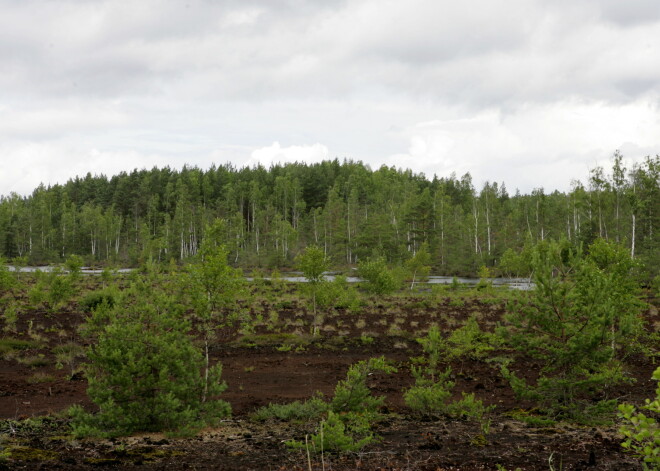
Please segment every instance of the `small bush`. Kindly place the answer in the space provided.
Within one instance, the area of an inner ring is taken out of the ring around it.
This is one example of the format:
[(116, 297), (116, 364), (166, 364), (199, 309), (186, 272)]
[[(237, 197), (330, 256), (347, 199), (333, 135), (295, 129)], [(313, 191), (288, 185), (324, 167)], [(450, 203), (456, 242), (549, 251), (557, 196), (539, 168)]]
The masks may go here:
[(35, 384), (52, 382), (56, 380), (56, 379), (53, 375), (41, 372), (37, 372), (26, 379), (26, 381), (30, 384)]
[(396, 290), (401, 284), (392, 270), (388, 268), (384, 258), (380, 257), (367, 260), (358, 264), (359, 276), (365, 280), (364, 286), (367, 291), (373, 294), (390, 294)]
[(332, 282), (325, 282), (319, 285), (317, 293), (317, 305), (325, 307), (344, 308), (352, 310), (357, 310), (360, 305), (360, 295), (354, 286), (348, 283), (347, 278), (341, 275), (337, 275)]
[(367, 385), (367, 380), (370, 375), (376, 372), (381, 372), (389, 374), (397, 371), (395, 368), (388, 364), (384, 357), (379, 357), (361, 361), (351, 366), (347, 373), (347, 378), (339, 382), (336, 387), (334, 396), (331, 402), (330, 406), (333, 411), (338, 413), (345, 412), (358, 412), (373, 416), (377, 414), (378, 409), (384, 404), (384, 396), (374, 397)]
[(4, 329), (5, 331), (16, 332), (19, 312), (16, 302), (10, 302), (5, 308), (3, 312), (4, 324), (5, 322)]
[(262, 422), (270, 420), (289, 421), (307, 421), (317, 419), (328, 410), (328, 404), (324, 401), (320, 395), (318, 395), (304, 402), (297, 401), (287, 404), (270, 404), (257, 410), (252, 416), (253, 420)]
[[(311, 450), (315, 453), (325, 452), (332, 453), (341, 453), (358, 452), (366, 446), (378, 440), (371, 431), (369, 420), (364, 416), (354, 413), (345, 414), (341, 416), (331, 411), (328, 415), (327, 419), (321, 422), (318, 433), (311, 436)], [(286, 444), (297, 449), (304, 449), (310, 445), (297, 441), (290, 441)]]
[(36, 341), (19, 339), (11, 338), (0, 338), (0, 356), (13, 351), (24, 350), (39, 348), (40, 344)]
[(447, 340), (449, 347), (448, 355), (452, 358), (467, 357), (474, 360), (482, 359), (497, 346), (501, 344), (500, 338), (487, 332), (481, 330), (475, 316), (471, 316), (467, 321), (464, 326), (453, 331)]
[(83, 311), (89, 313), (97, 309), (100, 305), (105, 304), (111, 308), (115, 305), (117, 298), (116, 294), (113, 290), (106, 289), (92, 292), (86, 294), (79, 303), (80, 306)]
[(18, 360), (18, 362), (32, 369), (40, 367), (48, 366), (50, 364), (43, 354), (35, 355), (20, 358)]
[[(448, 354), (448, 342), (442, 339), (438, 326), (433, 326), (426, 337), (417, 339), (427, 356), (414, 359), (420, 366), (411, 366), (411, 372), (415, 380), (415, 385), (404, 392), (404, 402), (415, 412), (423, 414), (445, 414), (453, 417), (474, 419), (482, 421), (485, 414), (492, 409), (484, 406), (482, 401), (475, 399), (474, 394), (464, 395), (462, 400), (451, 403), (447, 402), (451, 396), (451, 391), (455, 383), (450, 381), (451, 370), (448, 366), (443, 372), (438, 369), (441, 354), (451, 356), (451, 347)], [(463, 355), (460, 347), (455, 355)], [(474, 331), (474, 327), (470, 327), (468, 331)], [(458, 344), (463, 346), (463, 341)], [(459, 338), (463, 339), (463, 333)], [(467, 335), (467, 339), (472, 337)]]
[[(623, 404), (619, 406), (620, 416), (625, 422), (620, 431), (626, 438), (622, 445), (625, 448), (630, 450), (642, 459), (645, 469), (649, 470), (660, 468), (660, 423), (652, 416), (648, 416), (643, 413), (636, 410), (635, 407), (629, 404)], [(647, 399), (643, 408), (654, 414), (660, 414), (660, 367), (653, 373), (653, 379), (659, 382), (658, 388), (656, 390), (656, 398), (652, 401)]]
[(596, 401), (597, 392), (608, 386), (628, 380), (619, 357), (627, 351), (642, 329), (641, 312), (645, 305), (641, 302), (635, 280), (638, 262), (630, 258), (629, 250), (613, 243), (599, 239), (589, 246), (587, 253), (567, 240), (556, 242), (540, 242), (533, 250), (531, 259), (534, 272), (535, 289), (527, 296), (518, 299), (508, 305), (505, 326), (498, 331), (506, 341), (525, 356), (534, 358), (541, 362), (540, 376), (534, 385), (502, 366), (502, 374), (508, 380), (518, 397), (535, 401), (541, 410), (548, 415), (590, 423), (599, 415), (604, 418), (611, 413), (615, 402), (611, 400)]
[(494, 406), (485, 406), (481, 400), (476, 399), (474, 393), (467, 394), (463, 393), (462, 399), (451, 403), (448, 408), (449, 415), (458, 418), (468, 419), (482, 421), (489, 412), (494, 409)]
[(179, 434), (187, 434), (230, 413), (230, 405), (217, 398), (227, 387), (221, 380), (221, 364), (208, 369), (208, 376), (200, 374), (206, 364), (201, 351), (196, 348), (190, 335), (190, 323), (183, 317), (182, 308), (169, 296), (152, 290), (151, 286), (138, 283), (132, 287), (122, 304), (98, 316), (99, 310), (95, 311), (90, 320), (94, 325), (88, 330), (99, 337), (88, 352), (89, 362), (86, 369), (89, 397), (101, 409), (97, 415), (88, 414), (80, 406), (71, 409), (73, 431), (75, 436), (114, 436), (141, 431), (163, 431)]
[[(356, 452), (378, 439), (371, 431), (371, 422), (378, 417), (378, 409), (384, 404), (384, 397), (373, 397), (367, 385), (368, 376), (376, 372), (392, 373), (397, 370), (388, 364), (384, 357), (378, 357), (358, 362), (349, 368), (346, 379), (339, 382), (336, 387), (334, 396), (329, 404), (322, 401), (318, 396), (305, 403), (295, 403), (295, 408), (274, 408), (270, 405), (268, 413), (282, 412), (288, 414), (294, 409), (298, 411), (308, 411), (312, 413), (327, 412), (327, 418), (321, 421), (317, 435), (312, 435), (311, 446), (314, 453), (325, 452)], [(309, 444), (300, 441), (292, 440), (287, 443), (290, 447), (309, 450)], [(267, 413), (263, 410), (262, 415)]]
[(59, 369), (67, 368), (69, 372), (69, 379), (73, 378), (75, 374), (81, 370), (80, 361), (87, 356), (84, 347), (74, 342), (68, 342), (68, 343), (56, 346), (52, 351), (55, 355), (56, 361), (56, 368)]
[(428, 382), (428, 383), (418, 382), (404, 392), (404, 400), (406, 405), (415, 412), (422, 414), (427, 414), (442, 413), (447, 411), (447, 401), (451, 396), (451, 389), (455, 383), (444, 381)]

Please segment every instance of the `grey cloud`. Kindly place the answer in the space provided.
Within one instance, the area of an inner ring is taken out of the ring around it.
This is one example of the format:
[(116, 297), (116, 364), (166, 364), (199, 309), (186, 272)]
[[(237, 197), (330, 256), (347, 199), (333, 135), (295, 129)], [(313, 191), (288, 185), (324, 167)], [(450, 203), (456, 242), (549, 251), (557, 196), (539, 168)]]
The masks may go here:
[[(641, 47), (635, 34), (624, 26), (635, 15), (650, 18), (650, 2), (627, 2), (625, 12), (613, 0), (603, 3), (582, 1), (560, 8), (541, 3), (487, 1), (465, 4), (419, 0), (405, 3), (368, 0), (358, 2), (269, 1), (195, 1), (183, 2), (148, 0), (127, 4), (123, 2), (11, 2), (0, 22), (0, 61), (9, 72), (0, 77), (1, 88), (27, 94), (116, 97), (146, 94), (176, 99), (267, 100), (300, 97), (342, 98), (374, 94), (401, 94), (450, 103), (490, 104), (499, 102), (552, 100), (562, 96), (586, 94), (596, 99), (615, 99), (648, 92), (660, 73), (641, 71), (643, 64), (657, 58), (657, 47), (632, 59), (625, 57), (629, 49)], [(620, 29), (610, 33), (599, 21), (599, 14), (622, 19)], [(647, 22), (648, 36), (657, 37), (659, 25)], [(625, 70), (617, 70), (617, 61), (625, 65)]]
[(656, 22), (660, 20), (660, 3), (656, 0), (606, 0), (595, 2), (600, 7), (603, 17), (611, 22), (621, 26), (627, 26), (641, 23)]

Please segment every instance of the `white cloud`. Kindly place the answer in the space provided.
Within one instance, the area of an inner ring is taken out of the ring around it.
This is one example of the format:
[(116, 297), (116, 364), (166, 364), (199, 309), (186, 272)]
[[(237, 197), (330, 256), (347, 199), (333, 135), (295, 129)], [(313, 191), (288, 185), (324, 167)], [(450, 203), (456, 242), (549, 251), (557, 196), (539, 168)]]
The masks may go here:
[(585, 179), (589, 169), (599, 165), (609, 167), (614, 150), (620, 149), (629, 160), (638, 160), (647, 155), (660, 152), (660, 115), (657, 109), (641, 101), (622, 106), (573, 101), (544, 105), (526, 105), (506, 115), (493, 111), (482, 112), (471, 118), (425, 122), (411, 126), (402, 133), (409, 142), (409, 151), (389, 156), (388, 164), (416, 169), (430, 175), (446, 176), (454, 171), (458, 176), (470, 171), (477, 187), (487, 181), (505, 182), (511, 190), (516, 187), (528, 192), (537, 187), (568, 190), (572, 179)]
[(282, 147), (279, 142), (274, 142), (272, 145), (255, 149), (246, 163), (247, 166), (261, 165), (267, 168), (272, 164), (280, 163), (284, 164), (297, 162), (314, 163), (320, 162), (329, 158), (329, 151), (327, 147), (319, 143), (311, 145), (294, 145), (286, 147)]
[(100, 151), (96, 149), (82, 149), (66, 144), (54, 142), (44, 143), (13, 143), (0, 145), (0, 153), (3, 163), (3, 171), (0, 175), (0, 194), (5, 195), (14, 192), (23, 195), (29, 194), (41, 183), (47, 186), (58, 183), (62, 184), (76, 176), (83, 176), (89, 173), (110, 176), (122, 171), (168, 165), (167, 159), (154, 155), (143, 155), (136, 151)]

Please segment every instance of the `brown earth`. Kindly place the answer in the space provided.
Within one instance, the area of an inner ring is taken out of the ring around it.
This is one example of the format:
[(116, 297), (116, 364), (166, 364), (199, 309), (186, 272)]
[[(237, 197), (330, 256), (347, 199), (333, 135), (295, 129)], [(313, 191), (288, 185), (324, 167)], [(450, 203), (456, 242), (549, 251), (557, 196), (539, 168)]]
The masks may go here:
[[(0, 448), (12, 449), (11, 458), (0, 461), (0, 469), (99, 469), (340, 470), (490, 470), (499, 469), (546, 470), (641, 470), (639, 462), (621, 448), (616, 426), (581, 426), (559, 423), (535, 428), (513, 418), (514, 412), (534, 415), (533, 405), (517, 400), (507, 382), (500, 376), (497, 362), (469, 359), (452, 363), (455, 397), (472, 392), (487, 405), (495, 405), (490, 429), (485, 441), (479, 423), (441, 418), (415, 418), (403, 404), (402, 391), (413, 383), (408, 368), (410, 357), (421, 354), (415, 338), (422, 335), (433, 322), (446, 332), (461, 326), (469, 316), (476, 315), (483, 330), (492, 330), (505, 312), (503, 304), (474, 299), (456, 302), (448, 297), (431, 301), (412, 296), (390, 298), (381, 302), (373, 301), (358, 313), (335, 309), (316, 317), (294, 299), (276, 304), (260, 300), (251, 309), (253, 318), (263, 317), (250, 336), (227, 330), (212, 351), (214, 359), (223, 362), (223, 377), (230, 386), (223, 398), (232, 404), (233, 416), (214, 429), (205, 430), (192, 439), (170, 439), (156, 434), (111, 440), (74, 440), (66, 436), (66, 421), (56, 415), (75, 403), (94, 410), (86, 394), (86, 382), (81, 372), (69, 381), (67, 369), (57, 369), (51, 348), (70, 341), (81, 342), (77, 329), (85, 317), (73, 305), (60, 313), (33, 310), (21, 315), (14, 337), (39, 340), (40, 348), (20, 351), (20, 358), (44, 356), (37, 366), (28, 367), (11, 356), (0, 359), (0, 420)], [(255, 423), (248, 414), (270, 403), (283, 403), (310, 398), (317, 390), (330, 397), (338, 380), (343, 379), (350, 364), (382, 354), (400, 368), (395, 375), (375, 375), (369, 384), (375, 395), (385, 395), (388, 415), (373, 426), (381, 441), (354, 455), (309, 457), (303, 452), (289, 450), (283, 442), (292, 438), (304, 440), (319, 424)], [(602, 396), (639, 404), (654, 394), (655, 383), (649, 380), (656, 365), (640, 354), (630, 359), (627, 368), (635, 383), (600, 392)], [(514, 369), (528, 378), (534, 378), (540, 367), (533, 359), (520, 356), (515, 359)], [(657, 329), (660, 318), (653, 307), (646, 315), (649, 325)], [(33, 382), (37, 373), (53, 376), (44, 382)], [(287, 332), (310, 342), (292, 341)], [(319, 334), (313, 337), (311, 325), (317, 325)]]

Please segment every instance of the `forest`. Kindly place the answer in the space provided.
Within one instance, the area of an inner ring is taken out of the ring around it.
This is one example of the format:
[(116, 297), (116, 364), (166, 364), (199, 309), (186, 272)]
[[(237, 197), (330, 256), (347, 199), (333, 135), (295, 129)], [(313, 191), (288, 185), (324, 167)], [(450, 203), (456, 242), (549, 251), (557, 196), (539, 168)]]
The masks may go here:
[(138, 169), (109, 177), (102, 175), (75, 176), (64, 184), (37, 187), (28, 197), (13, 193), (0, 197), (0, 255), (17, 264), (43, 265), (62, 262), (73, 254), (82, 256), (86, 264), (94, 266), (138, 266), (148, 262), (184, 262), (197, 254), (210, 223), (220, 217), (224, 222), (224, 241), (230, 252), (231, 264), (244, 268), (292, 268), (295, 257), (309, 245), (321, 246), (335, 268), (353, 266), (359, 261), (378, 254), (386, 257), (389, 264), (400, 264), (414, 256), (423, 244), (428, 248), (434, 273), (448, 275), (469, 275), (486, 265), (502, 275), (525, 275), (525, 264), (519, 260), (537, 241), (562, 238), (587, 245), (598, 237), (624, 245), (647, 267), (649, 277), (657, 276), (660, 265), (660, 239), (656, 234), (660, 221), (660, 156), (648, 157), (627, 169), (623, 156), (617, 150), (611, 160), (611, 168), (594, 167), (583, 181), (574, 178), (569, 192), (546, 192), (541, 184), (529, 194), (510, 193), (505, 183), (488, 182), (476, 189), (469, 174), (428, 178), (424, 175), (384, 166), (375, 170), (360, 162), (332, 160), (313, 164), (302, 163), (236, 168), (229, 164), (203, 170), (195, 167)]

